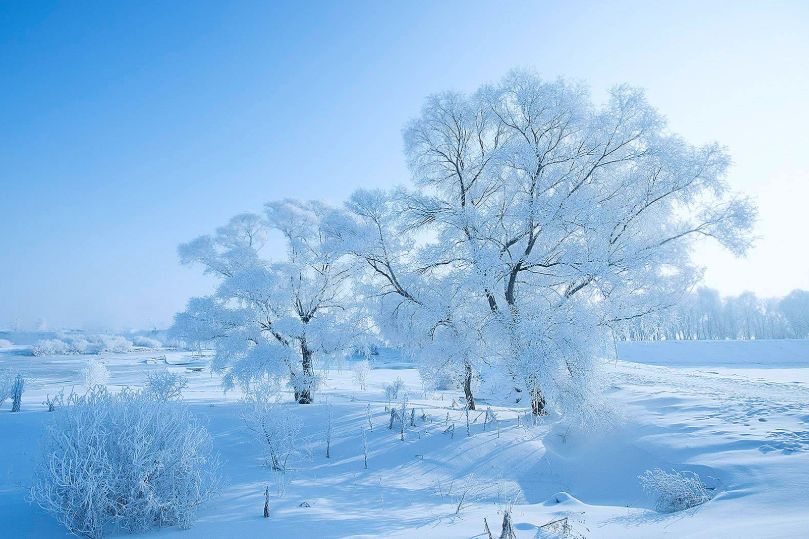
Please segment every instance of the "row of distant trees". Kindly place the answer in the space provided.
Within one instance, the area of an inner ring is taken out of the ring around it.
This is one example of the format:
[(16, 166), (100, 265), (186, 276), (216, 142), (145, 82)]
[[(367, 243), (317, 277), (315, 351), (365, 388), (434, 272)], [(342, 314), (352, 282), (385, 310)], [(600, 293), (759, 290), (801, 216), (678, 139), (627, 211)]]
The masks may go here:
[(685, 297), (673, 307), (656, 315), (634, 321), (621, 327), (619, 331), (619, 337), (628, 340), (689, 340), (712, 339), (760, 339), (809, 338), (809, 291), (795, 290), (782, 298), (760, 298), (751, 292), (745, 292), (737, 296), (721, 297), (716, 289), (702, 287)]

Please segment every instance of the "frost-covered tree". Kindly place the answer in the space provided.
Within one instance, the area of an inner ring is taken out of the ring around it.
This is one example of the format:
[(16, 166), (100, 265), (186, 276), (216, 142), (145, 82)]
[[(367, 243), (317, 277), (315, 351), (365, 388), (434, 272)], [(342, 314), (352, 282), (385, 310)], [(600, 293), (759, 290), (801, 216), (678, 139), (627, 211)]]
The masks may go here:
[(561, 80), (546, 82), (527, 72), (512, 72), (498, 84), (485, 86), (471, 95), (447, 92), (429, 97), (420, 116), (408, 124), (404, 133), (407, 158), (416, 189), (391, 195), (358, 192), (347, 205), (349, 226), (337, 227), (345, 249), (366, 262), (382, 305), (380, 325), (393, 324), (399, 332), (463, 371), (490, 363), (512, 380), (517, 389), (529, 395), (534, 413), (543, 413), (547, 405), (574, 409), (587, 401), (596, 357), (607, 354), (614, 328), (668, 307), (699, 278), (700, 270), (688, 254), (695, 239), (712, 237), (735, 253), (745, 252), (755, 211), (748, 201), (731, 194), (724, 179), (730, 159), (719, 145), (694, 147), (667, 131), (664, 121), (639, 91), (622, 85), (612, 90), (605, 105), (594, 106), (585, 87)]
[(19, 412), (21, 407), (22, 394), (24, 390), (25, 384), (25, 379), (22, 375), (18, 373), (15, 377), (13, 382), (11, 386), (11, 393), (12, 405), (11, 412)]
[[(204, 236), (179, 247), (179, 254), (183, 263), (201, 263), (207, 272), (220, 278), (220, 284), (213, 296), (191, 299), (185, 312), (177, 314), (172, 333), (186, 341), (211, 343), (215, 347), (214, 369), (226, 373), (226, 382), (247, 384), (266, 375), (287, 377), (298, 403), (311, 403), (316, 380), (315, 361), (318, 356), (341, 353), (354, 344), (354, 336), (362, 329), (351, 294), (348, 269), (339, 255), (326, 247), (327, 239), (323, 229), (323, 220), (330, 210), (319, 202), (284, 201), (266, 204), (264, 216), (239, 214), (212, 236)], [(286, 244), (287, 256), (282, 260), (270, 260), (262, 256), (265, 240), (269, 232), (280, 232)]]
[(460, 285), (488, 315), (484, 323), (488, 343), (502, 365), (530, 393), (534, 412), (541, 412), (548, 398), (557, 404), (582, 400), (594, 357), (603, 354), (613, 326), (668, 306), (700, 273), (688, 256), (690, 243), (698, 237), (713, 237), (737, 254), (745, 251), (754, 211), (748, 201), (730, 195), (723, 178), (730, 160), (720, 146), (693, 147), (666, 131), (664, 122), (639, 91), (626, 87), (614, 88), (604, 106), (593, 106), (585, 88), (562, 81), (546, 82), (529, 73), (513, 72), (497, 85), (485, 86), (472, 96), (450, 93), (430, 97), (422, 113), (405, 131), (407, 157), (419, 192), (410, 198), (410, 211), (437, 240), (431, 247), (436, 262), (452, 266), (467, 278)]
[(779, 302), (778, 308), (790, 326), (796, 338), (809, 338), (809, 291), (799, 290), (794, 290)]
[(411, 194), (403, 191), (389, 192), (360, 190), (353, 194), (342, 212), (332, 214), (327, 222), (331, 240), (330, 247), (339, 253), (350, 255), (355, 261), (353, 272), (356, 287), (362, 289), (367, 302), (372, 305), (376, 327), (387, 341), (401, 348), (423, 364), (422, 375), (432, 379), (435, 386), (441, 385), (436, 380), (449, 378), (464, 389), (467, 404), (470, 409), (476, 408), (472, 390), (473, 375), (481, 355), (480, 311), (474, 308), (474, 297), (463, 287), (467, 280), (466, 269), (456, 267), (441, 258), (434, 243), (426, 240), (416, 217), (410, 210)]

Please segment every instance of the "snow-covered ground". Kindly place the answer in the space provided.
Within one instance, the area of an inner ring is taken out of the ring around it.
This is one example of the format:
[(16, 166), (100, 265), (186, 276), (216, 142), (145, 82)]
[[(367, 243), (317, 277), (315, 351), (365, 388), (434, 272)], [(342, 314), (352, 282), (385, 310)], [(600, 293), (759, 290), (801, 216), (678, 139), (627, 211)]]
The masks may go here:
[[(241, 418), (244, 409), (238, 391), (223, 394), (218, 377), (209, 372), (206, 359), (186, 352), (144, 351), (100, 356), (111, 371), (110, 387), (140, 386), (148, 372), (163, 369), (184, 373), (190, 381), (183, 398), (210, 428), (221, 462), (221, 494), (202, 508), (192, 530), (165, 529), (145, 535), (184, 537), (422, 537), (484, 537), (484, 518), (498, 537), (503, 507), (511, 503), (517, 538), (533, 538), (542, 524), (567, 516), (577, 536), (596, 538), (704, 537), (763, 538), (809, 537), (809, 341), (764, 341), (751, 343), (725, 342), (707, 343), (629, 343), (619, 346), (621, 360), (604, 362), (608, 390), (602, 428), (585, 430), (548, 417), (533, 426), (521, 408), (493, 407), (499, 420), (483, 428), (485, 401), (471, 414), (468, 434), (459, 391), (424, 392), (416, 369), (400, 363), (379, 362), (371, 371), (365, 392), (353, 381), (350, 367), (331, 369), (315, 405), (288, 405), (305, 434), (302, 448), (284, 482), (263, 464), (262, 450)], [(0, 367), (23, 371), (29, 379), (21, 412), (11, 414), (7, 403), (0, 412), (0, 537), (62, 537), (68, 535), (54, 519), (26, 500), (43, 428), (50, 416), (41, 402), (61, 388), (80, 390), (88, 356), (31, 356), (20, 346), (0, 350)], [(664, 514), (654, 511), (655, 500), (642, 490), (637, 476), (655, 467), (696, 472), (716, 495), (709, 503), (682, 512)], [(384, 385), (401, 376), (415, 414), (415, 424), (403, 433), (389, 430)], [(368, 469), (363, 468), (362, 433), (369, 404), (373, 429), (368, 434)], [(329, 460), (325, 456), (325, 427), (330, 409), (334, 427)], [(269, 520), (261, 517), (266, 486), (271, 491)]]

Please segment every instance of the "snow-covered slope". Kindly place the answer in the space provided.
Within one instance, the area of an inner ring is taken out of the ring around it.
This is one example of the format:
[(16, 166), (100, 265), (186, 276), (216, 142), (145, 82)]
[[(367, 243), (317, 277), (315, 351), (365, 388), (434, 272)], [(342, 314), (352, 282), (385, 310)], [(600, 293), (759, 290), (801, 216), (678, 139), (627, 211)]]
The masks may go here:
[[(393, 369), (382, 363), (370, 373), (368, 391), (360, 391), (348, 369), (329, 371), (326, 386), (313, 405), (289, 405), (290, 412), (303, 427), (302, 448), (284, 482), (264, 465), (261, 448), (240, 418), (245, 409), (237, 392), (222, 394), (218, 377), (209, 372), (204, 359), (180, 352), (103, 355), (111, 372), (110, 386), (140, 385), (149, 371), (167, 368), (190, 377), (184, 398), (206, 422), (222, 462), (222, 493), (202, 509), (192, 530), (164, 529), (144, 536), (205, 537), (483, 537), (484, 517), (497, 537), (504, 507), (512, 504), (517, 538), (533, 538), (542, 524), (567, 516), (575, 533), (590, 538), (705, 537), (761, 538), (809, 537), (809, 379), (806, 368), (782, 363), (775, 369), (738, 367), (717, 358), (717, 369), (710, 365), (711, 358), (731, 357), (735, 352), (699, 343), (655, 343), (655, 347), (628, 343), (620, 354), (645, 363), (668, 362), (669, 367), (625, 361), (605, 361), (607, 395), (602, 428), (587, 430), (547, 417), (534, 426), (521, 408), (494, 407), (499, 421), (483, 426), (485, 401), (470, 416), (469, 435), (459, 393), (450, 391), (424, 394), (416, 369), (397, 364)], [(80, 372), (88, 359), (78, 356), (33, 357), (0, 351), (0, 368), (22, 369), (30, 378), (21, 413), (0, 412), (0, 440), (4, 440), (0, 470), (0, 535), (10, 537), (63, 537), (67, 534), (52, 518), (25, 500), (41, 433), (50, 416), (41, 404), (47, 394), (82, 384)], [(697, 472), (716, 497), (695, 509), (669, 514), (654, 512), (654, 499), (642, 490), (637, 475), (654, 467)], [(400, 376), (415, 412), (415, 426), (390, 431), (383, 385)], [(762, 340), (748, 358), (773, 365), (785, 348), (802, 346)], [(361, 435), (369, 405), (373, 430), (368, 433), (368, 469), (364, 469)], [(334, 431), (329, 459), (325, 458), (325, 428), (330, 408)], [(700, 345), (715, 354), (683, 368)], [(263, 492), (270, 486), (270, 519), (262, 518)]]

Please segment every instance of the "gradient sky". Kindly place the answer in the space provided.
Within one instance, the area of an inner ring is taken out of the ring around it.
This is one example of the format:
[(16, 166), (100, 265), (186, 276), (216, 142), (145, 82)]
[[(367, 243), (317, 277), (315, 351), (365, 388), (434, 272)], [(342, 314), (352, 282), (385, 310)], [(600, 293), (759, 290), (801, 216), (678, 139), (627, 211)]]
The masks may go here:
[(400, 142), (402, 125), (417, 113), (426, 94), (446, 89), (469, 90), (500, 77), (511, 67), (533, 67), (545, 78), (564, 76), (588, 81), (597, 99), (613, 84), (627, 82), (647, 89), (650, 101), (669, 119), (670, 128), (696, 144), (717, 140), (729, 147), (735, 163), (728, 181), (759, 200), (758, 246), (742, 261), (706, 244), (695, 255), (707, 268), (705, 282), (728, 295), (750, 290), (764, 296), (782, 295), (795, 287), (809, 288), (809, 149), (809, 2), (399, 2), (62, 2), (2, 2), (0, 6), (0, 326), (30, 326), (43, 317), (51, 327), (112, 328), (166, 326), (190, 296), (208, 292), (213, 284), (197, 270), (178, 265), (176, 244), (208, 232), (240, 211), (258, 211), (265, 201), (284, 197), (319, 198), (337, 204), (358, 187), (390, 186), (408, 181)]

